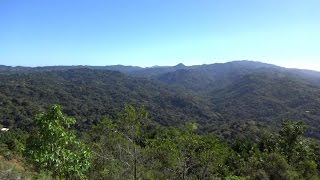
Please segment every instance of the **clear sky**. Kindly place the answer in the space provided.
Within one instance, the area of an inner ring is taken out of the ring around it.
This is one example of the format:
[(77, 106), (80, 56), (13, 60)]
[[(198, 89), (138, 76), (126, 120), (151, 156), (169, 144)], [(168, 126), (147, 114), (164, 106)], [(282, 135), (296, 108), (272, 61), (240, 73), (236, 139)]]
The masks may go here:
[(255, 60), (290, 67), (306, 68), (320, 70), (320, 0), (103, 0), (99, 1), (95, 0), (0, 0), (0, 64), (16, 66), (73, 65), (107, 65), (118, 64), (143, 66), (164, 65), (174, 65), (181, 62), (187, 65), (222, 62), (237, 60)]

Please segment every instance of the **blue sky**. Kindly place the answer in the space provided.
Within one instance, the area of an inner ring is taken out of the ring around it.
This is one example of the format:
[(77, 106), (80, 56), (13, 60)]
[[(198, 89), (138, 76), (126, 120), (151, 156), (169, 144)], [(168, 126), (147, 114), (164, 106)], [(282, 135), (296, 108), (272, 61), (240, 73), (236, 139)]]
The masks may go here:
[(174, 65), (181, 62), (187, 65), (222, 62), (237, 60), (255, 60), (285, 66), (320, 70), (320, 0), (314, 0), (104, 0), (98, 1), (92, 0), (0, 0), (0, 64), (16, 66), (73, 65), (107, 65), (118, 64), (143, 66), (164, 65)]

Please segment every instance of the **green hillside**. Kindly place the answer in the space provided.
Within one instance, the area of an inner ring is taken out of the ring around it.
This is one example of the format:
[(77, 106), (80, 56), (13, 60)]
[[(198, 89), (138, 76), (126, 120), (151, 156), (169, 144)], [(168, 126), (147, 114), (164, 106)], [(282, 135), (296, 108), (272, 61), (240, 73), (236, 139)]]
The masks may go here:
[(0, 123), (9, 127), (18, 127), (23, 129), (29, 126), (33, 118), (35, 113), (55, 103), (63, 105), (67, 114), (76, 117), (79, 121), (78, 126), (81, 128), (86, 128), (98, 122), (104, 116), (115, 116), (119, 110), (126, 104), (132, 104), (145, 106), (150, 112), (155, 122), (164, 125), (175, 125), (183, 123), (189, 120), (203, 121), (212, 120), (217, 120), (218, 116), (208, 108), (202, 100), (191, 94), (185, 93), (160, 83), (141, 78), (131, 77), (118, 72), (103, 70), (77, 69), (62, 71), (51, 71), (28, 73), (20, 73), (8, 75), (0, 75), (0, 97), (2, 106), (0, 108)]
[(171, 67), (161, 67), (142, 68), (131, 66), (64, 66), (31, 68), (23, 67), (11, 67), (3, 66), (0, 70), (0, 97), (2, 106), (0, 108), (1, 123), (9, 127), (29, 128), (35, 113), (55, 103), (63, 105), (67, 114), (75, 117), (79, 120), (76, 128), (84, 130), (99, 122), (102, 116), (109, 116), (114, 117), (125, 104), (144, 105), (153, 117), (153, 123), (168, 126), (176, 126), (190, 120), (198, 122), (204, 131), (217, 133), (228, 138), (230, 134), (249, 133), (243, 128), (249, 125), (250, 129), (278, 128), (284, 119), (302, 120), (312, 127), (307, 134), (313, 137), (320, 138), (319, 121), (320, 115), (317, 110), (320, 106), (319, 91), (320, 73), (314, 71), (287, 69), (264, 63), (248, 61), (235, 61), (230, 63), (192, 66), (179, 65)]
[(320, 113), (316, 110), (320, 109), (320, 73), (314, 71), (287, 69), (263, 63), (246, 61), (229, 62), (231, 63), (194, 66), (185, 66), (141, 68), (129, 66), (105, 66), (101, 67), (65, 66), (30, 68), (26, 67), (0, 67), (0, 127), (10, 128), (0, 132), (0, 179), (119, 179), (200, 179), (225, 179), (229, 180), (266, 179), (319, 179), (320, 165), (320, 124)]

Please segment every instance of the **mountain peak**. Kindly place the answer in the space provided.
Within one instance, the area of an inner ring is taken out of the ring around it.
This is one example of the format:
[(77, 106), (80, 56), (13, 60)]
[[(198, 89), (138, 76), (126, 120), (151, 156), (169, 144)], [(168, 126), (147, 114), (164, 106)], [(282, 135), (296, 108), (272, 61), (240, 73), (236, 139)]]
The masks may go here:
[(182, 63), (180, 63), (175, 66), (176, 67), (184, 67), (186, 66)]

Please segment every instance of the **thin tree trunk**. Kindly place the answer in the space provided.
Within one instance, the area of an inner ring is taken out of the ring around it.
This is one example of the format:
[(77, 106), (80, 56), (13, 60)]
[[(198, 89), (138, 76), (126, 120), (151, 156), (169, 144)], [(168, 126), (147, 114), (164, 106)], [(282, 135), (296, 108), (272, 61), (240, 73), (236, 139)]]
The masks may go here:
[(134, 180), (138, 180), (137, 173), (137, 158), (136, 151), (136, 147), (134, 147)]
[(206, 166), (202, 173), (201, 178), (199, 179), (204, 180), (205, 179), (206, 171), (207, 173), (208, 166)]

